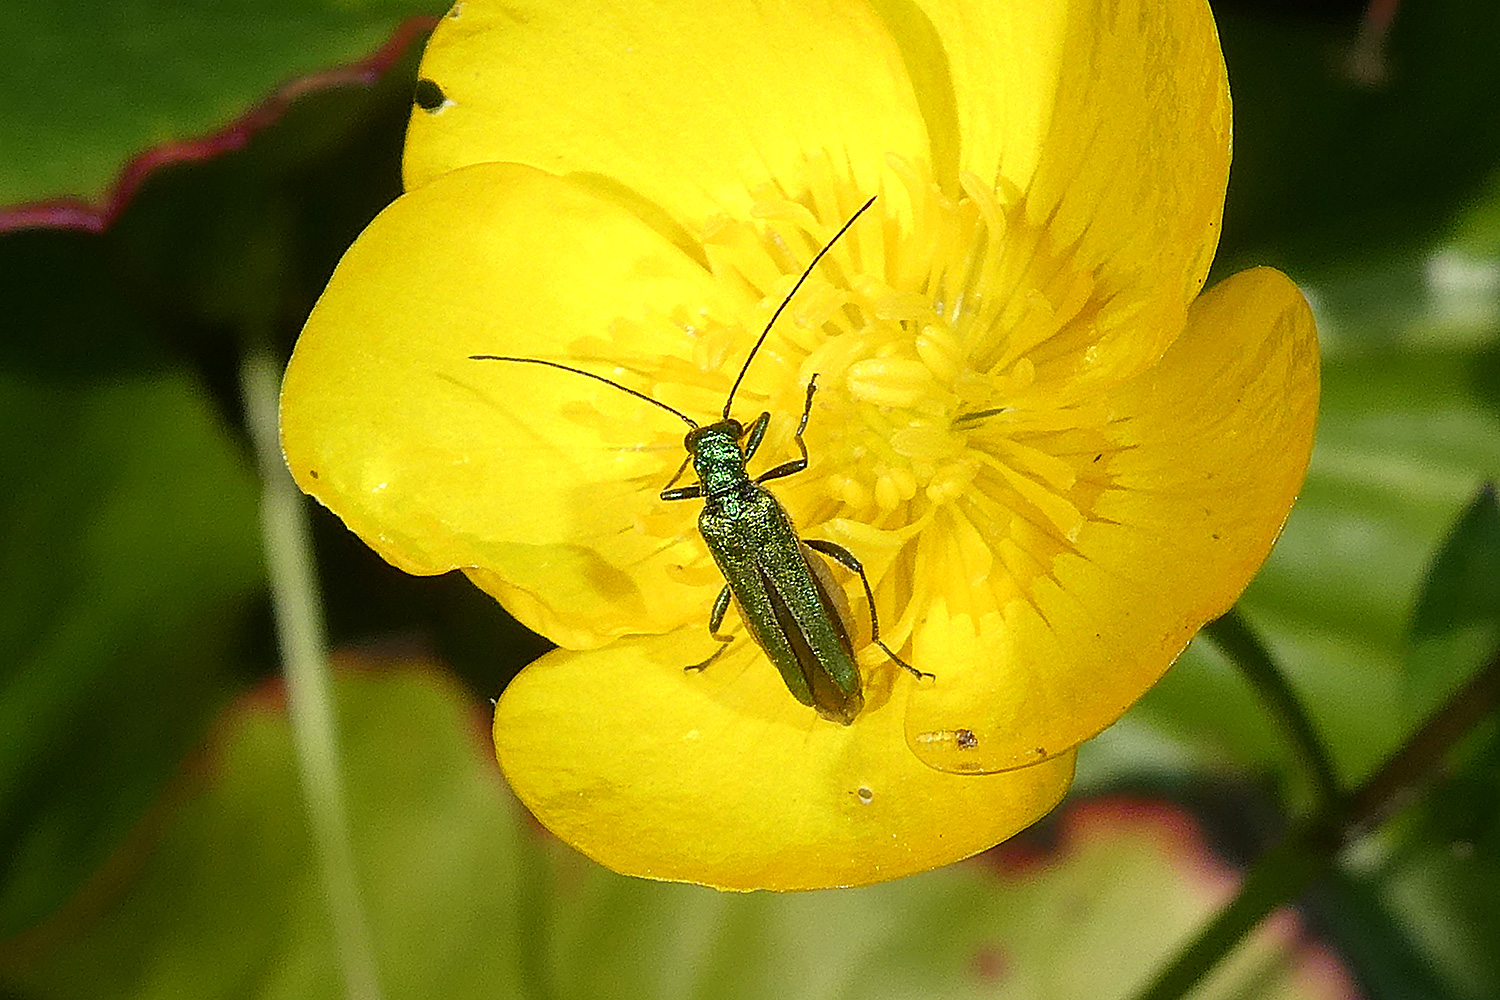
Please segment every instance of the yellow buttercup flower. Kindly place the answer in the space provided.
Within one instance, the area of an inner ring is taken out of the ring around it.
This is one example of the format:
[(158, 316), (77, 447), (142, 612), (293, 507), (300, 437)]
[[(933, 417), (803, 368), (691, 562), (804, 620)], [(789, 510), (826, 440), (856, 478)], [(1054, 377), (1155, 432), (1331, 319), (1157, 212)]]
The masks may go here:
[[(1203, 0), (824, 0), (525, 4), (464, 0), (439, 25), (426, 54), (406, 151), (406, 193), (350, 249), (308, 322), (285, 379), (283, 441), (296, 480), (394, 564), (417, 574), (460, 569), (560, 648), (527, 667), (504, 692), (494, 717), (498, 758), (518, 796), (562, 839), (621, 872), (735, 888), (802, 888), (875, 882), (967, 857), (1030, 824), (1067, 790), (1076, 746), (1111, 723), (1159, 677), (1199, 627), (1232, 603), (1266, 556), (1302, 480), (1311, 447), (1319, 371), (1312, 319), (1295, 286), (1274, 270), (1245, 271), (1199, 296), (1215, 246), (1229, 161), (1229, 97), (1214, 25)], [(695, 526), (698, 504), (657, 498), (683, 459), (681, 421), (596, 380), (539, 366), (471, 361), (480, 353), (545, 359), (603, 375), (707, 423), (715, 419), (749, 347), (818, 249), (872, 195), (877, 203), (827, 254), (774, 328), (736, 396), (736, 417), (774, 416), (751, 473), (796, 457), (793, 436), (811, 378), (819, 388), (805, 433), (810, 468), (770, 484), (805, 536), (844, 544), (867, 568), (885, 641), (932, 678), (917, 680), (870, 644), (863, 589), (844, 571), (863, 678), (864, 709), (845, 727), (794, 700), (732, 610), (724, 626), (741, 637), (704, 671), (684, 671), (718, 648), (704, 626), (722, 580)]]

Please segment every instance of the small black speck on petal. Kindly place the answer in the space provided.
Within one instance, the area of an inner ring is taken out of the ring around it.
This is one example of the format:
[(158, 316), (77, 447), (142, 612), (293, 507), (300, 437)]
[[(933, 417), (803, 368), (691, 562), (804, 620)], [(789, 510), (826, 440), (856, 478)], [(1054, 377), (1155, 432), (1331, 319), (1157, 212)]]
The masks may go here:
[(414, 92), (414, 102), (421, 109), (428, 112), (435, 112), (443, 107), (447, 102), (447, 98), (440, 86), (434, 80), (423, 78), (417, 81)]

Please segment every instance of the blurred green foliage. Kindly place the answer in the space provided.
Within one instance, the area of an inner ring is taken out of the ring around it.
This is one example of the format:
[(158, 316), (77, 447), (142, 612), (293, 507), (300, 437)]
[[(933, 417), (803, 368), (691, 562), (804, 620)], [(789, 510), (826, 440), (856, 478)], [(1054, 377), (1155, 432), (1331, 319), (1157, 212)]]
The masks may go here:
[[(0, 478), (0, 992), (28, 999), (81, 996), (337, 996), (338, 986), (283, 722), (264, 684), (276, 670), (258, 546), (256, 490), (234, 377), (246, 345), (271, 340), (283, 356), (342, 251), (399, 189), (399, 151), (417, 57), (412, 49), (373, 85), (307, 86), (260, 129), (151, 174), (108, 230), (1, 232)], [(1242, 604), (1288, 671), (1348, 781), (1367, 775), (1427, 710), (1500, 644), (1498, 516), (1482, 482), (1500, 480), (1500, 32), (1500, 7), (1485, 0), (1428, 0), (1400, 5), (1379, 75), (1349, 73), (1361, 5), (1223, 2), (1217, 10), (1235, 98), (1235, 161), (1217, 274), (1262, 262), (1287, 268), (1313, 299), (1325, 351), (1324, 402), (1312, 473), (1279, 545)], [(1036, 834), (1059, 839), (1042, 868), (970, 865), (859, 892), (745, 898), (616, 878), (543, 841), (503, 792), (476, 720), (512, 673), (546, 647), (461, 578), (412, 579), (383, 564), (323, 511), (315, 523), (334, 645), (383, 651), (339, 683), (356, 842), (391, 996), (1123, 996), (1219, 898), (1184, 871), (1217, 871), (1194, 837), (1142, 836), (1123, 809), (1090, 840), (1075, 840), (1076, 805)], [(0, 34), (0, 204), (73, 196), (99, 200), (127, 161), (159, 143), (198, 139), (239, 119), (284, 85), (373, 53), (406, 16), (438, 11), (410, 0), (129, 2), (64, 6), (24, 0)], [(1302, 901), (1306, 920), (1342, 955), (1369, 998), (1500, 996), (1500, 726), (1474, 732), (1431, 797), (1364, 844)], [(1118, 725), (1082, 752), (1079, 797), (1134, 790), (1152, 820), (1176, 830), (1159, 796), (1192, 803), (1221, 856), (1244, 861), (1308, 803), (1307, 783), (1241, 677), (1203, 641)], [(1272, 934), (1242, 954), (1212, 995), (1303, 996), (1306, 950)]]
[[(483, 713), (437, 671), (415, 663), (347, 661), (338, 688), (354, 837), (389, 995), (418, 997), (739, 998), (1038, 996), (1082, 1000), (1122, 995), (1225, 895), (1234, 874), (1208, 856), (1191, 819), (1178, 808), (1126, 799), (1091, 803), (1063, 815), (1057, 845), (1033, 857), (1020, 852), (868, 889), (740, 896), (619, 877), (539, 839), (491, 766)], [(157, 1000), (190, 996), (333, 997), (340, 991), (331, 935), (315, 878), (288, 726), (272, 693), (263, 693), (227, 715), (149, 853), (130, 857), (130, 889), (102, 910), (87, 895), (64, 931), (0, 956), (17, 986), (44, 997)], [(1312, 959), (1292, 926), (1268, 926), (1213, 980), (1212, 996), (1313, 1000), (1330, 984), (1301, 967)]]
[(0, 498), (0, 574), (4, 589), (0, 636), (4, 651), (0, 716), (0, 934), (14, 933), (43, 916), (111, 853), (198, 740), (212, 712), (245, 683), (246, 665), (236, 647), (247, 639), (243, 610), (260, 585), (253, 478), (197, 379), (153, 340), (149, 324), (130, 308), (123, 288), (72, 238), (29, 232), (8, 239), (22, 251), (0, 268), (0, 294), (17, 323), (0, 350), (0, 448), (7, 480)]
[(71, 3), (24, 0), (7, 6), (0, 41), (0, 94), (6, 94), (6, 112), (0, 119), (0, 155), (7, 166), (0, 173), (0, 206), (67, 196), (101, 201), (130, 159), (159, 144), (200, 139), (251, 113), (280, 86), (371, 56), (389, 37), (402, 19), (416, 15), (438, 16), (446, 5), (426, 0), (77, 0)]
[(1500, 535), (1500, 508), (1492, 482), (1480, 490), (1458, 521), (1428, 570), (1427, 582), (1414, 612), (1405, 675), (1406, 690), (1405, 705), (1415, 720), (1449, 696), (1500, 647)]
[(1422, 253), (1449, 228), (1456, 206), (1467, 203), (1494, 172), (1500, 152), (1500, 63), (1493, 58), (1500, 31), (1500, 6), (1480, 0), (1425, 0), (1398, 4), (1388, 43), (1364, 60), (1355, 36), (1363, 2), (1312, 3), (1223, 0), (1214, 4), (1234, 98), (1234, 162), (1219, 269), (1223, 274), (1253, 263), (1268, 263), (1303, 277), (1318, 271), (1340, 271), (1388, 261), (1393, 252)]

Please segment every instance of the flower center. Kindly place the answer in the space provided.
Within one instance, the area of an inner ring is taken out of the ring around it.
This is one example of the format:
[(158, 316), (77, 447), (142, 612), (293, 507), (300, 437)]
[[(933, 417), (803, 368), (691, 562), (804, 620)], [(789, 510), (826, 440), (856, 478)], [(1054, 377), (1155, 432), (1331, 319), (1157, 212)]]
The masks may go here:
[[(1104, 432), (1111, 416), (1096, 400), (1111, 376), (1107, 359), (1098, 356), (1096, 319), (1101, 297), (1090, 274), (1077, 270), (1044, 224), (1029, 222), (1020, 195), (1007, 201), (976, 177), (964, 176), (957, 197), (944, 192), (917, 166), (892, 158), (912, 214), (900, 223), (877, 205), (840, 240), (797, 294), (758, 354), (735, 406), (743, 420), (758, 405), (774, 414), (765, 448), (779, 461), (789, 452), (807, 381), (817, 375), (818, 393), (805, 436), (811, 458), (807, 473), (777, 481), (775, 488), (810, 536), (832, 521), (884, 534), (888, 558), (875, 558), (872, 573), (897, 607), (921, 606), (924, 586), (941, 586), (952, 611), (982, 615), (1022, 597), (1060, 554), (1068, 551), (1106, 484), (1111, 445)], [(755, 204), (755, 222), (717, 222), (704, 235), (704, 249), (717, 277), (749, 286), (768, 318), (816, 251), (864, 199), (852, 183), (827, 173), (799, 200), (771, 194)], [(913, 612), (887, 629), (899, 642), (909, 630)]]

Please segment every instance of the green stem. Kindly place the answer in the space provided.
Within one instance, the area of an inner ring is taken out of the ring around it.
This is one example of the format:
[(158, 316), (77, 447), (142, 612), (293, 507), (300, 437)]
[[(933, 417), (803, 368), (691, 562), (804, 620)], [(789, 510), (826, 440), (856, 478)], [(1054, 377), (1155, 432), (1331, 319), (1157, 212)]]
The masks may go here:
[(1354, 792), (1325, 803), (1252, 866), (1238, 894), (1138, 996), (1136, 1000), (1180, 1000), (1267, 915), (1296, 897), (1335, 857), (1344, 845), (1415, 799), (1414, 793), (1430, 780), (1444, 755), (1500, 704), (1500, 658), (1500, 654), (1428, 718), (1392, 756)]
[(1338, 800), (1342, 794), (1342, 788), (1330, 756), (1301, 702), (1274, 661), (1265, 645), (1235, 607), (1205, 627), (1204, 631), (1250, 682), (1268, 710), (1280, 726), (1310, 776), (1320, 806)]
[(374, 952), (360, 894), (345, 807), (320, 597), (317, 591), (308, 520), (303, 498), (283, 464), (278, 433), (279, 368), (267, 350), (251, 350), (241, 368), (241, 390), (262, 480), (262, 532), (275, 620), (283, 663), (288, 706), (295, 750), (348, 999), (379, 1000), (381, 994)]
[(1148, 987), (1136, 995), (1136, 1000), (1176, 1000), (1185, 996), (1267, 916), (1302, 892), (1318, 874), (1340, 845), (1341, 839), (1315, 816), (1314, 820), (1298, 826), (1251, 867), (1236, 897), (1213, 918)]

